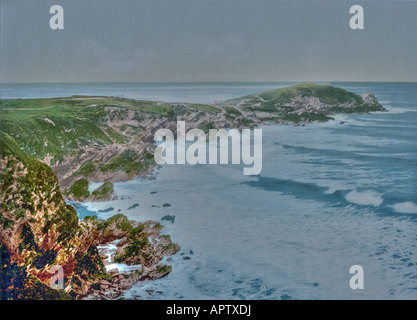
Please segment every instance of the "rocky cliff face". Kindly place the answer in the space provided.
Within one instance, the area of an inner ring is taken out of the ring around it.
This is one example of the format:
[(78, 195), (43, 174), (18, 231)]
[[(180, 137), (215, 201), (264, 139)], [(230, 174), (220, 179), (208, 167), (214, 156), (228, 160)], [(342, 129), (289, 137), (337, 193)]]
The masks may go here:
[[(107, 272), (97, 247), (118, 239), (125, 244), (119, 250), (119, 261), (141, 261), (144, 267), (139, 270), (135, 280), (139, 280), (144, 277), (155, 278), (166, 275), (166, 270), (158, 264), (164, 256), (172, 254), (180, 249), (165, 236), (160, 236), (161, 226), (155, 222), (138, 223), (130, 221), (124, 216), (119, 214), (105, 221), (94, 218), (79, 221), (75, 208), (66, 204), (62, 196), (57, 179), (51, 168), (21, 151), (10, 136), (3, 135), (1, 141), (0, 175), (1, 179), (0, 206), (0, 246), (1, 252), (0, 295), (1, 299), (43, 299), (74, 298), (81, 297), (100, 287), (98, 283), (104, 280), (110, 283), (114, 277), (118, 278), (118, 272), (111, 275)], [(64, 278), (63, 284), (64, 290), (58, 291), (50, 288), (51, 280), (55, 274), (52, 269), (55, 265), (62, 268)], [(153, 239), (152, 243), (147, 239)]]

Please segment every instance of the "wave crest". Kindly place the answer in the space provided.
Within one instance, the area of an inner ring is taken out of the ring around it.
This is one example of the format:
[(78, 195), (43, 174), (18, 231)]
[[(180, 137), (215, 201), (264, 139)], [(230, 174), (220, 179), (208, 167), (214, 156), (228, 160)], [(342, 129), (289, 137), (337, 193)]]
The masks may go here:
[(400, 202), (402, 203), (397, 203), (393, 205), (389, 205), (392, 209), (398, 213), (409, 214), (417, 214), (417, 206), (415, 203), (411, 202)]
[(352, 190), (354, 191), (349, 192), (345, 197), (347, 201), (360, 205), (371, 205), (377, 207), (378, 207), (382, 204), (383, 200), (382, 195), (372, 190), (368, 190), (362, 191)]

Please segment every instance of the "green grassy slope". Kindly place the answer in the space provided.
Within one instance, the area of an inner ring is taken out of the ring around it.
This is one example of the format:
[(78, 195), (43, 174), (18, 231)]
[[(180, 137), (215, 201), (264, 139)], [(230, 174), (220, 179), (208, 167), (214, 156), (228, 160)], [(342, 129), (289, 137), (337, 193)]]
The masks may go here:
[[(1, 125), (0, 130), (11, 135), (22, 149), (37, 158), (43, 159), (48, 153), (54, 157), (52, 163), (58, 160), (62, 160), (64, 156), (76, 150), (81, 145), (86, 145), (90, 140), (103, 145), (115, 143), (123, 143), (127, 141), (126, 137), (106, 124), (108, 114), (104, 108), (113, 107), (138, 111), (168, 117), (173, 115), (174, 109), (170, 104), (119, 98), (89, 97), (73, 97), (69, 98), (31, 99), (0, 99), (0, 119)], [(200, 111), (217, 113), (221, 110), (213, 106), (198, 104), (186, 104), (191, 108)]]

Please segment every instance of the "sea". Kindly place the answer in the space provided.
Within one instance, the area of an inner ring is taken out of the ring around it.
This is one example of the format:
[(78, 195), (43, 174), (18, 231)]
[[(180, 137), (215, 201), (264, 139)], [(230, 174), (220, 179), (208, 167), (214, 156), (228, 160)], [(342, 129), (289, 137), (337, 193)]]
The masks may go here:
[[(162, 233), (169, 234), (182, 250), (162, 262), (172, 265), (172, 272), (162, 279), (138, 283), (123, 294), (125, 299), (297, 299), (417, 299), (417, 83), (326, 83), (357, 93), (372, 92), (388, 111), (365, 114), (335, 115), (334, 120), (302, 126), (280, 125), (259, 126), (263, 134), (263, 168), (259, 176), (245, 176), (242, 172), (242, 165), (162, 165), (154, 170), (152, 179), (139, 178), (114, 184), (118, 200), (85, 203), (75, 206), (81, 220), (88, 214), (104, 219), (120, 212), (135, 221), (158, 220), (163, 226)], [(100, 95), (172, 102), (212, 103), (291, 85), (295, 83), (66, 83), (44, 84), (1, 84), (1, 98), (34, 98), (79, 95)], [(90, 184), (91, 191), (99, 185), (98, 181)], [(175, 220), (160, 220), (166, 216), (175, 216)]]

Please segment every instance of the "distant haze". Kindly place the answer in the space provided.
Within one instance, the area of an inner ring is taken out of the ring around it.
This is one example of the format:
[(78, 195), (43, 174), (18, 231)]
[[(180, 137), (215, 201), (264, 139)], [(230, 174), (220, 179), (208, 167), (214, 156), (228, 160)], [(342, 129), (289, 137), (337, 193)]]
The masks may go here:
[[(1, 0), (1, 83), (28, 82), (186, 82), (248, 81), (417, 81), (417, 1), (289, 1), (255, 0), (13, 0)], [(364, 30), (352, 30), (349, 26), (349, 7), (358, 3), (364, 7)], [(57, 3), (64, 8), (64, 30), (52, 30), (49, 26), (49, 8)]]

